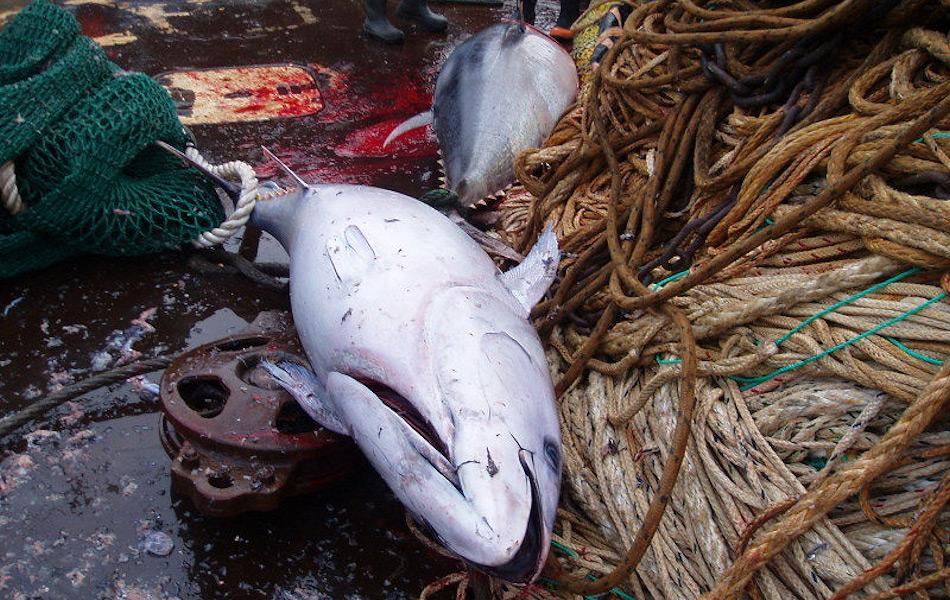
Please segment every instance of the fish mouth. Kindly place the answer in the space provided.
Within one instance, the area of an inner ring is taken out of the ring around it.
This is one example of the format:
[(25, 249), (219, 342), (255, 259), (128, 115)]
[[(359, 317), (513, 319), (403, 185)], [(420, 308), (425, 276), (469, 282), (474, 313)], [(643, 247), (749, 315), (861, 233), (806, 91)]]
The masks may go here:
[[(461, 487), (455, 472), (448, 473), (446, 468), (452, 464), (449, 457), (448, 447), (436, 431), (429, 420), (422, 415), (409, 400), (388, 386), (380, 382), (365, 378), (358, 378), (359, 382), (365, 386), (379, 398), (381, 402), (425, 441), (446, 462), (442, 465), (432, 464), (432, 466), (444, 476), (461, 492)], [(424, 456), (430, 463), (434, 462), (428, 457)]]
[[(487, 566), (465, 560), (471, 567), (490, 576), (515, 584), (529, 584), (539, 576), (546, 558), (543, 517), (541, 510), (540, 493), (534, 476), (523, 457), (519, 456), (524, 471), (529, 480), (531, 492), (531, 507), (521, 545), (515, 555), (507, 562), (498, 566)], [(417, 516), (416, 520), (427, 535), (445, 547), (449, 547), (428, 521)]]
[[(519, 460), (529, 483), (531, 495), (531, 505), (521, 544), (511, 559), (500, 565), (486, 566), (466, 560), (473, 568), (492, 576), (514, 584), (526, 584), (535, 580), (543, 567), (546, 556), (546, 540), (540, 492), (535, 476), (525, 457), (529, 452), (522, 449), (519, 453)], [(359, 378), (360, 383), (373, 392), (379, 400), (417, 434), (439, 455), (436, 460), (422, 453), (422, 457), (454, 486), (461, 496), (465, 494), (457, 475), (456, 469), (452, 469), (447, 446), (435, 430), (430, 421), (421, 414), (410, 401), (388, 386), (380, 382), (365, 378)], [(417, 520), (431, 537), (447, 548), (451, 549), (426, 519), (416, 516)]]
[(521, 545), (515, 555), (507, 563), (497, 566), (472, 565), (477, 569), (491, 576), (516, 584), (527, 584), (532, 582), (536, 579), (544, 565), (546, 554), (543, 517), (541, 510), (540, 494), (534, 474), (524, 458), (525, 450), (518, 453), (521, 464), (529, 481), (531, 493), (531, 507)]

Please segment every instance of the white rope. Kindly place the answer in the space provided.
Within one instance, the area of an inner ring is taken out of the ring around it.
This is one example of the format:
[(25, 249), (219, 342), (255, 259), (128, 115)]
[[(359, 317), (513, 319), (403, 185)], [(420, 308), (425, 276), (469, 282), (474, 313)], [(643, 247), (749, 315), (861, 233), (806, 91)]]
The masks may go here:
[(185, 152), (188, 157), (201, 165), (208, 170), (226, 179), (236, 179), (240, 180), (241, 192), (233, 212), (218, 227), (202, 233), (192, 242), (196, 247), (205, 248), (221, 244), (231, 237), (247, 223), (256, 203), (257, 197), (258, 180), (254, 171), (248, 164), (240, 161), (232, 161), (219, 165), (212, 165), (193, 147), (189, 146)]
[(6, 209), (11, 215), (15, 215), (23, 211), (25, 207), (17, 187), (13, 161), (8, 161), (0, 165), (0, 199)]
[[(187, 156), (210, 171), (226, 179), (239, 180), (241, 188), (240, 196), (233, 212), (218, 226), (199, 235), (192, 243), (198, 248), (207, 248), (224, 243), (246, 224), (256, 203), (258, 180), (254, 171), (248, 164), (240, 161), (232, 161), (219, 165), (212, 165), (193, 147), (188, 147), (185, 152)], [(0, 165), (0, 198), (4, 207), (11, 215), (16, 215), (26, 209), (17, 187), (13, 161), (8, 161)]]

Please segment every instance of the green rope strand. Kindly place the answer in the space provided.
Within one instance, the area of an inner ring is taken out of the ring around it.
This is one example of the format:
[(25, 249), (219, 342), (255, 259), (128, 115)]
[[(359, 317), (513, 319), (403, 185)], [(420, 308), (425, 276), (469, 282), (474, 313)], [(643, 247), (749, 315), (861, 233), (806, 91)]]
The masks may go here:
[(870, 329), (865, 331), (860, 334), (812, 356), (782, 368), (760, 377), (752, 378), (746, 378), (732, 375), (733, 380), (747, 384), (740, 389), (745, 391), (785, 373), (807, 365), (843, 348), (847, 347), (907, 318), (919, 312), (929, 306), (943, 299), (948, 295), (944, 291), (940, 294), (918, 306), (911, 309)]
[[(934, 138), (943, 138), (950, 137), (950, 133), (944, 132), (939, 132), (930, 135), (929, 137)], [(919, 143), (924, 143), (924, 138), (919, 138), (914, 142)]]
[[(558, 549), (572, 558), (578, 558), (578, 554), (565, 545), (552, 539), (551, 543), (552, 547)], [(636, 600), (636, 598), (615, 587), (608, 592), (624, 600)], [(557, 582), (549, 578), (540, 578), (545, 583), (557, 587)], [(584, 596), (585, 600), (595, 600), (604, 596), (606, 594), (602, 594), (595, 596)], [(595, 581), (598, 579), (592, 575), (588, 575), (587, 579)]]
[(887, 336), (885, 339), (906, 353), (913, 357), (933, 365), (942, 366), (945, 362), (918, 352), (908, 347), (895, 338)]
[(803, 329), (811, 323), (827, 314), (836, 310), (882, 288), (887, 286), (921, 270), (922, 269), (914, 267), (868, 288), (863, 291), (837, 302), (815, 314), (804, 321), (774, 342), (779, 346), (784, 342)]
[(675, 274), (674, 274), (656, 283), (650, 285), (651, 289), (656, 290), (671, 282), (679, 279), (685, 276), (689, 273), (688, 269)]
[[(876, 284), (862, 291), (829, 306), (808, 318), (775, 341), (775, 345), (780, 345), (802, 330), (816, 320), (840, 308), (922, 270), (915, 267)], [(753, 378), (745, 378), (738, 376), (730, 376), (733, 380), (745, 383), (752, 384), (743, 388), (743, 391), (790, 370), (802, 366), (844, 347), (840, 345), (809, 358), (806, 362), (797, 363), (775, 372), (771, 375)], [(891, 321), (861, 333), (844, 344), (849, 345), (886, 327), (910, 316), (930, 304), (942, 298), (945, 294), (932, 299), (929, 303), (900, 315)], [(901, 350), (913, 357), (935, 365), (942, 365), (943, 361), (916, 352), (892, 337), (885, 338)], [(661, 365), (677, 364), (682, 363), (681, 359), (661, 359), (657, 355), (656, 362)], [(661, 284), (668, 283), (665, 279)]]

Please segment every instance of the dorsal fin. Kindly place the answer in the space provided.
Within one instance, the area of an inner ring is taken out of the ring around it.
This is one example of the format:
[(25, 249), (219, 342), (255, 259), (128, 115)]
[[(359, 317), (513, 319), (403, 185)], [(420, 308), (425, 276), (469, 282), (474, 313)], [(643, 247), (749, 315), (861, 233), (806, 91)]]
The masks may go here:
[(309, 184), (307, 183), (293, 171), (275, 155), (270, 150), (263, 146), (261, 147), (265, 155), (277, 165), (282, 171), (293, 179), (300, 188), (302, 190), (306, 190), (310, 188)]

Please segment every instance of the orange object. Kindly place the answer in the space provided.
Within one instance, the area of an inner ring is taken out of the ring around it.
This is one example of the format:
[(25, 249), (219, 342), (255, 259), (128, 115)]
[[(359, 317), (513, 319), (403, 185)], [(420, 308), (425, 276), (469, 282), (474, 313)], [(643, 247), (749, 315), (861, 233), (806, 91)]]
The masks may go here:
[(561, 42), (569, 42), (573, 40), (574, 34), (570, 29), (558, 26), (555, 26), (550, 30), (549, 35), (553, 38)]

